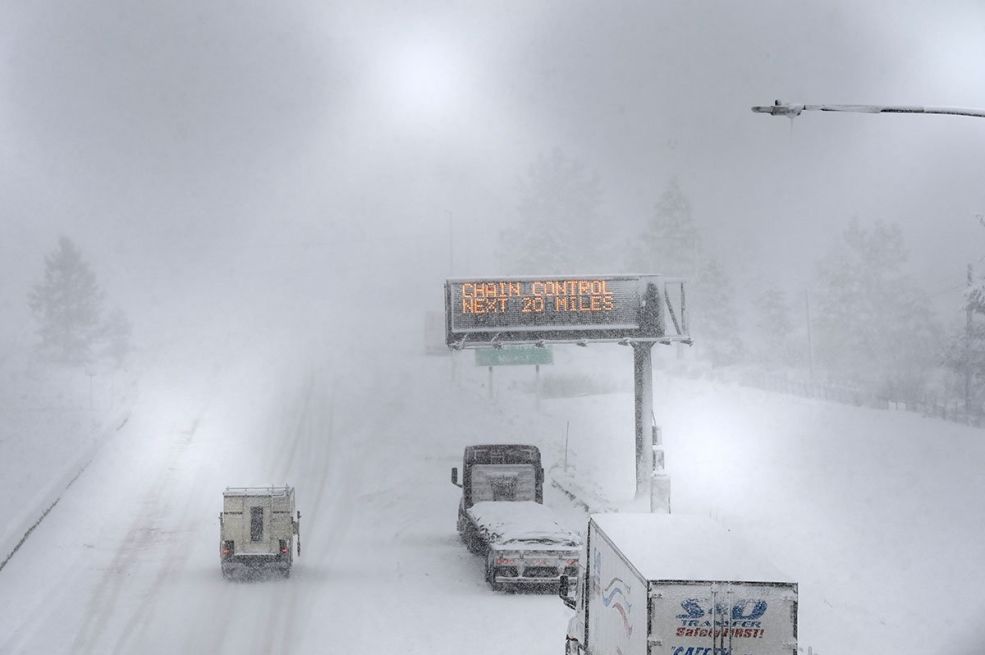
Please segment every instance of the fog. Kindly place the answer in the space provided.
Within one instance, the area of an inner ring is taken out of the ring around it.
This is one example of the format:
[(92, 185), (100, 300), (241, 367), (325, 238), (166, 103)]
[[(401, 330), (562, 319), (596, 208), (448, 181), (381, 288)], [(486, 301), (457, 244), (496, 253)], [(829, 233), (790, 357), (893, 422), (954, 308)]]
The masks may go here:
[[(496, 372), (499, 388), (463, 355), (424, 358), (424, 316), (443, 307), (442, 284), (449, 277), (654, 273), (691, 276), (694, 348), (658, 348), (656, 419), (664, 427), (677, 507), (711, 515), (762, 540), (802, 582), (803, 647), (828, 651), (908, 640), (928, 650), (938, 637), (895, 575), (906, 570), (931, 606), (960, 606), (949, 620), (965, 653), (979, 602), (981, 522), (953, 499), (979, 497), (980, 429), (985, 413), (985, 293), (965, 333), (967, 268), (985, 277), (985, 120), (967, 117), (806, 112), (792, 121), (749, 111), (773, 102), (985, 108), (985, 5), (977, 1), (535, 2), (91, 2), (0, 0), (0, 463), (0, 485), (15, 508), (0, 534), (0, 592), (25, 601), (8, 618), (0, 649), (88, 652), (162, 651), (191, 618), (190, 650), (317, 650), (339, 629), (342, 648), (412, 646), (412, 652), (457, 652), (461, 639), (495, 652), (559, 652), (568, 615), (555, 599), (490, 595), (454, 534), (448, 468), (473, 441), (530, 441), (559, 463), (561, 425), (571, 427), (573, 479), (611, 500), (631, 487), (630, 348), (560, 348), (546, 381), (558, 394), (534, 405), (529, 371)], [(214, 549), (216, 507), (222, 486), (271, 481), (296, 483), (312, 549), (292, 582), (275, 585), (276, 613), (264, 586), (221, 586)], [(101, 288), (104, 312), (119, 308), (132, 328), (124, 355), (64, 365), (45, 359), (34, 298), (62, 236), (74, 243)], [(681, 252), (647, 231), (667, 207), (683, 209), (702, 248)], [(475, 641), (488, 626), (488, 615), (539, 629)], [(374, 596), (351, 571), (368, 571), (379, 563)], [(16, 549), (65, 493), (65, 500), (14, 559)], [(929, 529), (909, 521), (912, 506), (934, 519)], [(547, 504), (572, 505), (552, 486)], [(746, 504), (736, 487), (770, 501)], [(964, 333), (964, 351), (944, 348)]]
[(449, 6), (445, 3), (140, 4), (105, 1), (90, 5), (4, 3), (0, 40), (0, 183), (4, 200), (0, 236), (4, 338), (24, 343), (27, 317), (22, 299), (60, 233), (73, 238), (93, 265), (108, 296), (131, 315), (137, 339), (198, 295), (216, 303), (255, 304), (259, 284), (278, 302), (273, 316), (290, 305), (317, 306), (343, 288), (354, 290), (358, 312), (373, 307), (361, 276), (372, 270), (380, 283), (399, 275), (404, 299), (441, 305), (435, 287), (444, 276), (540, 272), (506, 270), (495, 249), (501, 229), (517, 223), (518, 184), (536, 158), (557, 148), (599, 177), (602, 220), (611, 231), (631, 236), (672, 178), (692, 202), (694, 221), (739, 288), (774, 281), (796, 293), (806, 284), (818, 256), (851, 219), (897, 221), (903, 227), (913, 272), (927, 280), (928, 291), (961, 287), (965, 265), (978, 259), (983, 232), (975, 217), (985, 210), (981, 183), (985, 121), (955, 117), (806, 114), (794, 121), (752, 114), (749, 107), (773, 101), (985, 107), (985, 43), (980, 38), (985, 11), (978, 3), (743, 3), (623, 3), (616, 6), (553, 2)]

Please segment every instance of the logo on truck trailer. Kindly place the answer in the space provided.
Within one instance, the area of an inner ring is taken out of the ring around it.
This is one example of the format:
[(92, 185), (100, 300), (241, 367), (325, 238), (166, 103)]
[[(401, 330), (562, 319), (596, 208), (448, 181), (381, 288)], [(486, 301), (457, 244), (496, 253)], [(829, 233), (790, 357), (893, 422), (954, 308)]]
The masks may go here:
[[(740, 599), (730, 607), (723, 603), (715, 603), (704, 607), (700, 600), (692, 598), (681, 602), (683, 613), (676, 616), (683, 624), (676, 629), (675, 636), (684, 638), (693, 637), (703, 638), (710, 637), (714, 639), (729, 638), (762, 639), (766, 633), (761, 620), (765, 615), (769, 604), (763, 599)], [(698, 646), (693, 652), (680, 646), (674, 653), (678, 655), (703, 655), (702, 649)]]
[(631, 636), (633, 631), (633, 627), (629, 619), (629, 614), (632, 608), (629, 598), (631, 591), (629, 586), (621, 579), (617, 577), (611, 580), (602, 592), (602, 599), (603, 605), (616, 611), (620, 616), (627, 636)]
[(731, 614), (731, 623), (757, 621), (765, 615), (768, 605), (765, 600), (757, 599), (741, 599), (734, 603), (730, 609), (723, 603), (715, 603), (713, 608), (704, 609), (698, 599), (688, 599), (680, 603), (685, 613), (677, 615), (678, 619), (698, 620), (710, 615), (721, 617)]
[[(740, 599), (731, 606), (718, 602), (704, 606), (699, 599), (691, 598), (680, 602), (684, 612), (675, 616), (683, 624), (676, 629), (675, 636), (683, 638), (742, 639), (763, 639), (765, 635), (762, 620), (768, 610), (768, 603), (761, 599)], [(687, 647), (681, 646), (673, 651), (673, 655), (705, 655), (705, 649), (701, 647)], [(713, 651), (707, 648), (707, 655), (729, 655), (728, 649)]]

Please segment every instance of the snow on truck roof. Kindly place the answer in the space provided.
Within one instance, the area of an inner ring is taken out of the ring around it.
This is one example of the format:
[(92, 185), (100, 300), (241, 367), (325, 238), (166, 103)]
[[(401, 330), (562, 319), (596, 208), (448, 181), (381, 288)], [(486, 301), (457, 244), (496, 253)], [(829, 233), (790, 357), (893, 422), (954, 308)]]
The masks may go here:
[(541, 504), (531, 501), (482, 501), (474, 504), (468, 511), (493, 542), (500, 544), (508, 544), (512, 542), (531, 542), (552, 543), (570, 546), (580, 546), (582, 541), (579, 535), (560, 524), (552, 510)]
[(652, 514), (613, 513), (592, 515), (592, 520), (643, 577), (649, 580), (676, 580), (791, 583), (796, 582), (781, 572), (761, 554), (756, 552), (721, 525), (703, 516)]
[(293, 493), (293, 487), (287, 486), (271, 486), (231, 487), (227, 487), (222, 494), (225, 496), (285, 496)]

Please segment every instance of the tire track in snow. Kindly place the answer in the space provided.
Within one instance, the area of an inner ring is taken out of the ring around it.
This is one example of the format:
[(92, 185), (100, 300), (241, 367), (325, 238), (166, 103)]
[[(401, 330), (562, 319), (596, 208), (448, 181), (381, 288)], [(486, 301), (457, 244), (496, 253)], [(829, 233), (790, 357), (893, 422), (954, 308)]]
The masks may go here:
[[(308, 515), (319, 522), (308, 529), (309, 543), (316, 546), (309, 553), (317, 552), (323, 562), (333, 562), (343, 547), (355, 514), (362, 508), (359, 482), (364, 479), (364, 471), (376, 460), (366, 452), (373, 445), (372, 435), (379, 434), (395, 417), (372, 406), (371, 402), (379, 397), (381, 390), (373, 379), (354, 385), (350, 379), (344, 389), (333, 379), (328, 390), (321, 387), (320, 395), (327, 398), (325, 403), (314, 402), (311, 415), (301, 460), (294, 462), (304, 481), (317, 480), (317, 490)], [(283, 644), (290, 644), (292, 637), (307, 626), (315, 605), (313, 600), (324, 595), (326, 591), (318, 585), (305, 585), (290, 595), (291, 604), (283, 626)], [(330, 565), (324, 572), (328, 578), (333, 574)], [(373, 413), (365, 413), (366, 407), (373, 407)]]
[[(151, 587), (151, 592), (143, 597), (124, 625), (112, 653), (124, 654), (140, 652), (139, 645), (145, 643), (144, 637), (150, 624), (150, 618), (160, 598), (159, 592), (163, 589), (166, 583), (184, 569), (190, 555), (188, 535), (193, 535), (196, 515), (191, 509), (195, 500), (203, 495), (207, 480), (205, 467), (198, 467), (193, 481), (188, 490), (182, 510), (178, 513), (181, 517), (179, 524), (175, 530), (166, 532), (169, 536), (162, 566), (158, 570)], [(175, 512), (166, 512), (166, 516), (174, 516)], [(191, 444), (191, 435), (184, 447)], [(182, 449), (179, 458), (186, 452)], [(176, 470), (184, 470), (183, 466)]]
[[(318, 442), (319, 435), (316, 430), (314, 407), (311, 401), (320, 380), (312, 371), (308, 375), (304, 390), (304, 398), (299, 415), (296, 420), (291, 447), (286, 457), (279, 463), (273, 467), (275, 479), (287, 480), (299, 463), (303, 463), (309, 466), (319, 466), (322, 462), (312, 451), (313, 441)], [(300, 590), (295, 585), (281, 591), (278, 596), (286, 596), (286, 602), (280, 601), (274, 603), (274, 611), (270, 612), (260, 632), (261, 639), (254, 642), (263, 644), (263, 652), (272, 653), (285, 649), (279, 645), (289, 643), (292, 619), (295, 614)], [(310, 516), (316, 516), (321, 497), (319, 492), (310, 508), (301, 513)], [(303, 476), (298, 482), (303, 482), (307, 478)]]
[(113, 558), (109, 568), (90, 597), (82, 624), (72, 644), (71, 653), (87, 653), (100, 652), (95, 649), (109, 622), (116, 614), (120, 593), (129, 581), (129, 574), (145, 551), (144, 544), (158, 532), (155, 527), (166, 515), (159, 499), (167, 496), (166, 491), (171, 483), (175, 466), (186, 448), (192, 441), (202, 417), (200, 412), (189, 430), (170, 447), (166, 466), (142, 499), (140, 504), (147, 507), (147, 511), (139, 512), (122, 543)]
[[(327, 394), (323, 387), (327, 380), (320, 376), (318, 387), (321, 396), (327, 396), (327, 403), (307, 404), (303, 430), (299, 430), (301, 441), (300, 459), (295, 459), (285, 464), (284, 474), (288, 475), (291, 470), (299, 471), (301, 483), (317, 479), (316, 489), (313, 501), (304, 512), (311, 519), (322, 517), (321, 508), (333, 467), (333, 451), (336, 445), (334, 428), (335, 418), (335, 401), (337, 384), (334, 378), (329, 384)], [(288, 598), (288, 606), (282, 628), (281, 643), (289, 643), (298, 622), (298, 607), (310, 607), (310, 603), (302, 601), (301, 595), (306, 600), (313, 591), (309, 588), (293, 588)], [(316, 540), (322, 529), (302, 530), (302, 535), (314, 535)], [(317, 386), (313, 384), (309, 391), (309, 399)]]
[[(185, 633), (184, 652), (240, 652), (244, 639), (258, 652), (282, 652), (291, 639), (290, 629), (301, 592), (298, 585), (277, 579), (263, 579), (250, 583), (222, 579), (219, 602), (209, 605), (210, 620), (199, 628)], [(285, 394), (283, 404), (290, 409), (259, 434), (285, 435), (287, 443), (271, 441), (271, 463), (266, 477), (272, 481), (284, 481), (297, 487), (317, 477), (319, 489), (312, 504), (306, 504), (303, 495), (299, 495), (299, 508), (306, 517), (318, 516), (321, 496), (321, 477), (325, 475), (326, 452), (329, 444), (319, 426), (323, 403), (313, 402), (319, 394), (320, 382), (316, 375), (308, 374), (293, 393)], [(264, 592), (259, 598), (256, 591)]]

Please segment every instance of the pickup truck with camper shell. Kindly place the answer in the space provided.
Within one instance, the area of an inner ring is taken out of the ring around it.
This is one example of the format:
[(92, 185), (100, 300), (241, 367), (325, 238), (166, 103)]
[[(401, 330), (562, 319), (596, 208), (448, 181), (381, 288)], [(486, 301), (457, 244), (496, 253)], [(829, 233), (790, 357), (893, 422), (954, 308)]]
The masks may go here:
[(223, 576), (229, 578), (239, 574), (251, 575), (264, 571), (278, 572), (286, 578), (290, 575), (294, 554), (293, 549), (295, 536), (297, 556), (301, 554), (300, 529), (301, 512), (295, 510), (295, 492), (292, 486), (267, 486), (263, 487), (227, 487), (223, 493), (223, 511), (219, 514), (220, 532), (220, 562)]

